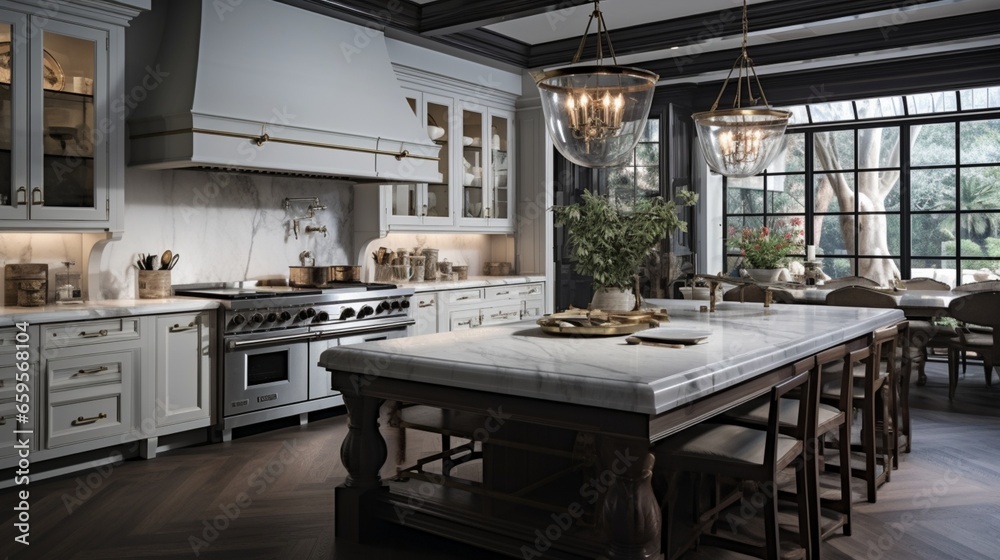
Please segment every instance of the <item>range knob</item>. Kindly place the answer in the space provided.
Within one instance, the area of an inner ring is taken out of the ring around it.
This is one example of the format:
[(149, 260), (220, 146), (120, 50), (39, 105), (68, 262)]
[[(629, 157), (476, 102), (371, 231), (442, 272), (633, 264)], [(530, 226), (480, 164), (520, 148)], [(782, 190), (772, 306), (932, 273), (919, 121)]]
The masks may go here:
[(317, 314), (314, 308), (308, 308), (307, 309), (301, 310), (298, 314), (298, 320), (304, 321), (313, 317)]
[(340, 317), (340, 320), (346, 320), (351, 318), (355, 316), (355, 312), (353, 308), (348, 307), (342, 310)]
[(234, 325), (241, 325), (246, 322), (246, 318), (243, 315), (237, 314), (233, 316), (231, 320)]
[(274, 322), (277, 320), (278, 316), (275, 312), (269, 312), (266, 318), (267, 323), (268, 322)]
[(287, 311), (283, 311), (279, 316), (279, 317), (282, 322), (286, 322), (290, 320), (292, 317), (291, 313)]
[(377, 314), (382, 312), (387, 311), (390, 309), (390, 305), (388, 302), (384, 301), (380, 303), (379, 303), (375, 311)]
[(325, 322), (329, 320), (329, 316), (328, 312), (324, 311), (320, 311), (316, 316), (314, 320), (314, 322)]
[(264, 320), (264, 316), (260, 313), (254, 313), (250, 318), (250, 322), (256, 324), (262, 323)]
[(374, 310), (371, 306), (365, 305), (358, 311), (357, 316), (360, 320), (361, 319), (368, 316), (374, 314)]
[(408, 300), (404, 300), (400, 303), (400, 307), (403, 309), (406, 309), (410, 307), (410, 301)]
[(392, 301), (390, 305), (390, 306), (392, 310), (397, 311), (401, 308), (401, 306), (400, 302), (396, 301)]

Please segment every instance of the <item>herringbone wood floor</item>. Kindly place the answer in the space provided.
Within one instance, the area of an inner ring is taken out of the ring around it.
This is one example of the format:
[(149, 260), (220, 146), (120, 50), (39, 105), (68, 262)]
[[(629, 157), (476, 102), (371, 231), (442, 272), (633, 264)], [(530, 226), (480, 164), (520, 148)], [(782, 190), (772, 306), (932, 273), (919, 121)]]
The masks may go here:
[[(379, 543), (361, 547), (333, 539), (333, 488), (346, 476), (339, 461), (339, 446), (346, 429), (344, 416), (297, 427), (284, 428), (217, 444), (172, 451), (150, 461), (131, 460), (110, 469), (94, 470), (31, 484), (31, 546), (14, 544), (13, 491), (2, 491), (0, 558), (21, 559), (224, 559), (455, 560), (499, 558), (476, 549), (400, 529), (387, 532)], [(980, 367), (971, 365), (954, 402), (949, 404), (943, 366), (935, 364), (929, 368), (930, 384), (913, 389), (914, 444), (873, 505), (861, 500), (861, 487), (856, 485), (855, 531), (852, 537), (837, 536), (824, 544), (824, 559), (993, 559), (1000, 558), (1000, 388), (986, 389)], [(688, 555), (690, 559), (742, 558), (735, 554), (705, 547)], [(408, 448), (433, 445), (435, 441), (409, 437)], [(215, 521), (222, 530), (208, 527)]]

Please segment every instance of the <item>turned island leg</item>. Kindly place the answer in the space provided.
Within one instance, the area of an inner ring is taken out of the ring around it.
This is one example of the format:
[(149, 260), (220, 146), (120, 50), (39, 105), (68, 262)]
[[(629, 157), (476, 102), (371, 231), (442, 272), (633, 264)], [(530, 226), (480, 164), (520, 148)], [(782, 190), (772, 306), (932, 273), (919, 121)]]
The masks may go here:
[(335, 533), (338, 538), (359, 542), (372, 533), (373, 521), (369, 514), (368, 501), (384, 488), (379, 472), (387, 457), (387, 446), (379, 431), (379, 412), (383, 400), (349, 394), (345, 390), (343, 397), (348, 412), (348, 432), (342, 444), (340, 454), (341, 460), (348, 472), (345, 483), (335, 489)]
[(654, 456), (648, 451), (648, 443), (607, 438), (601, 448), (601, 479), (608, 478), (611, 482), (599, 513), (598, 525), (603, 531), (606, 546), (605, 555), (609, 560), (662, 560), (661, 546), (661, 513), (651, 485), (651, 478)]

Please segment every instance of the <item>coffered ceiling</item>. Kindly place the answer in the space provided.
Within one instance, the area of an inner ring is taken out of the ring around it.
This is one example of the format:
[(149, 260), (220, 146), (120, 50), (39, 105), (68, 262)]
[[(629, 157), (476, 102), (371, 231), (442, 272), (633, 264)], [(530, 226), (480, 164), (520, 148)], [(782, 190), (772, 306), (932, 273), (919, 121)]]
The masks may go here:
[[(828, 83), (849, 84), (863, 79), (878, 88), (933, 89), (931, 72), (950, 85), (996, 85), (1000, 43), (1000, 4), (995, 0), (855, 0), (840, 2), (813, 0), (749, 0), (749, 52), (760, 75), (784, 76), (799, 89), (778, 94), (798, 99), (805, 97), (803, 78), (810, 80), (814, 89)], [(389, 36), (425, 41), (512, 68), (539, 69), (565, 65), (573, 58), (594, 3), (580, 0), (281, 0), (317, 12), (383, 28)], [(740, 49), (742, 2), (735, 0), (604, 0), (601, 4), (619, 63), (641, 67), (659, 73), (660, 85), (691, 84), (715, 87), (727, 74)], [(595, 39), (591, 35), (584, 58), (594, 56)], [(777, 77), (776, 91), (784, 87)], [(844, 96), (852, 88), (841, 86)]]

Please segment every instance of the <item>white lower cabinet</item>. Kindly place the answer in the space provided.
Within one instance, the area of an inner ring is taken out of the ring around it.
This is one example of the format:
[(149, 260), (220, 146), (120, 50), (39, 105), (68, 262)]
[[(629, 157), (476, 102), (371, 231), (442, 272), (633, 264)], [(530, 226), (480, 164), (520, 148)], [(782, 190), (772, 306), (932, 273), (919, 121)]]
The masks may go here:
[[(136, 449), (143, 457), (154, 457), (159, 436), (211, 426), (215, 371), (215, 310), (99, 319), (32, 326), (18, 339), (18, 327), (0, 328), (0, 469), (17, 463), (14, 429), (32, 429), (30, 448), (33, 463), (112, 447), (108, 457), (117, 456), (117, 448), (129, 453)], [(27, 424), (17, 422), (19, 393), (31, 398)], [(30, 374), (26, 380), (19, 376), (26, 362)], [(27, 354), (19, 353), (23, 340), (29, 340)]]
[(155, 321), (155, 420), (158, 436), (171, 432), (167, 427), (182, 424), (195, 423), (182, 427), (186, 429), (209, 426), (211, 418), (211, 371), (212, 365), (211, 312), (156, 316)]
[[(39, 332), (36, 326), (9, 327), (0, 328), (0, 469), (17, 465), (19, 454), (33, 454), (38, 448), (38, 437), (27, 437), (26, 445), (15, 447), (19, 434), (15, 434), (15, 430), (31, 430), (37, 433), (38, 429), (39, 408), (42, 402), (38, 392), (36, 379), (39, 375), (38, 366), (38, 348)], [(26, 418), (28, 422), (18, 422), (19, 418)]]
[(445, 332), (513, 322), (534, 317), (540, 317), (544, 311), (544, 283), (529, 283), (454, 289), (429, 292), (418, 292), (415, 296), (417, 307), (415, 314), (416, 325), (415, 334), (428, 334), (436, 332)]
[(422, 292), (415, 294), (414, 299), (416, 302), (416, 306), (413, 312), (414, 319), (416, 323), (414, 329), (413, 335), (433, 334), (439, 332), (438, 313), (438, 300), (439, 294), (436, 292)]

